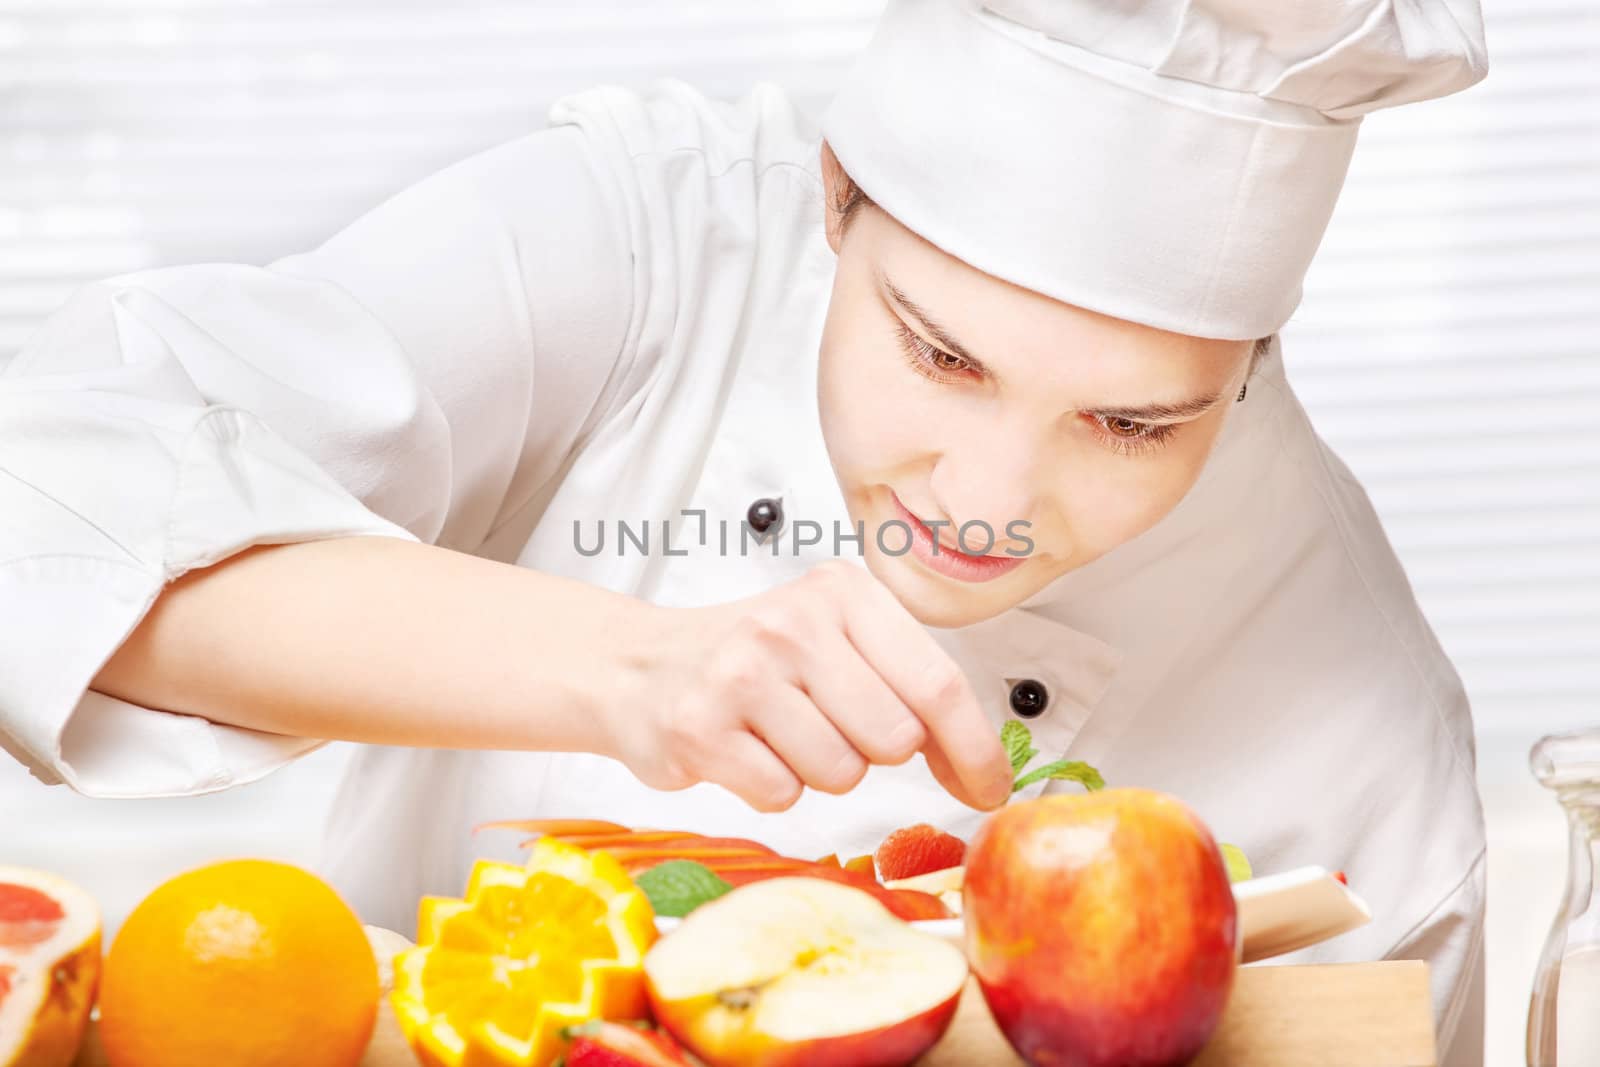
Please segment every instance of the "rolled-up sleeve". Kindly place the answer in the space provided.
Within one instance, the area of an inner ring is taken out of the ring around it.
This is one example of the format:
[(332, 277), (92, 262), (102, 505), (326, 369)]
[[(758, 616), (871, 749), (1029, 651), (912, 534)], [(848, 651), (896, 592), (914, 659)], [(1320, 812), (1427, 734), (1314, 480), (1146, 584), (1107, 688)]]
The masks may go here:
[(172, 579), (254, 546), (363, 535), (415, 539), (472, 552), (539, 490), (603, 411), (625, 360), (633, 283), (624, 188), (597, 163), (583, 131), (561, 126), (520, 139), (456, 164), (397, 195), (315, 250), (266, 265), (204, 264), (137, 272), (80, 288), (0, 374), (0, 744), (43, 781), (99, 796), (178, 795), (216, 790), (259, 777), (321, 743), (320, 739), (280, 737), (133, 705), (90, 690), (94, 677)]

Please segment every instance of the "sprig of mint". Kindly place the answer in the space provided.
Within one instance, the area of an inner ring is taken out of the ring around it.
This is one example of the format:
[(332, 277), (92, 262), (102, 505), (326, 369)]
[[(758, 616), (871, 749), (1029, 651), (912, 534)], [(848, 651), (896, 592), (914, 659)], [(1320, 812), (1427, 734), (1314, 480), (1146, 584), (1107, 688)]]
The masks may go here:
[(635, 884), (646, 894), (657, 916), (683, 917), (696, 908), (729, 892), (733, 887), (707, 867), (697, 862), (685, 860), (670, 860), (645, 870), (634, 878)]
[(1008, 720), (1001, 729), (1001, 740), (1009, 759), (1014, 777), (1021, 772), (1023, 767), (1040, 751), (1031, 745), (1031, 733), (1025, 725), (1015, 720)]
[(1019, 791), (1035, 782), (1048, 779), (1077, 781), (1090, 792), (1105, 788), (1105, 783), (1099, 772), (1086, 762), (1062, 759), (1043, 765), (1018, 778), (1014, 783), (1013, 792)]
[[(1106, 783), (1096, 768), (1083, 761), (1059, 759), (1022, 774), (1023, 768), (1040, 752), (1032, 743), (1031, 732), (1025, 724), (1015, 720), (1008, 720), (1001, 729), (1001, 739), (1015, 776), (1013, 793), (1045, 779), (1077, 781), (1091, 792), (1103, 789)], [(1243, 850), (1233, 844), (1219, 843), (1231, 883), (1253, 878), (1252, 868)]]
[(1009, 719), (1001, 729), (1001, 741), (1006, 750), (1015, 778), (1013, 789), (1014, 793), (1036, 782), (1048, 779), (1077, 781), (1090, 791), (1104, 788), (1105, 782), (1097, 770), (1086, 762), (1061, 759), (1046, 764), (1024, 774), (1023, 769), (1040, 751), (1032, 745), (1031, 731), (1023, 723)]

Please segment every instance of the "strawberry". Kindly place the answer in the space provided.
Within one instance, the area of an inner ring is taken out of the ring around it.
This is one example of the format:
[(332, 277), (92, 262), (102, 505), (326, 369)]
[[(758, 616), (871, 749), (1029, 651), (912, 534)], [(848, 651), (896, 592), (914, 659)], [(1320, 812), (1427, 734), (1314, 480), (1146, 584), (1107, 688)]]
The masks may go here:
[(906, 878), (961, 865), (967, 845), (959, 838), (924, 823), (897, 830), (886, 838), (875, 853), (876, 866), (879, 876), (886, 881)]
[(694, 1067), (697, 1063), (666, 1032), (622, 1023), (596, 1020), (572, 1028), (567, 1032), (572, 1039), (564, 1058), (565, 1067)]

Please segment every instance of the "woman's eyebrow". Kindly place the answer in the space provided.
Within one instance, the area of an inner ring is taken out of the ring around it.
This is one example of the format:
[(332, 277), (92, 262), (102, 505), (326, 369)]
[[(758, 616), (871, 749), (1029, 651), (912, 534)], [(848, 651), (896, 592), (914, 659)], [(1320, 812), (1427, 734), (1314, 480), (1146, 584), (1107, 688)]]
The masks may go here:
[(1191, 418), (1202, 414), (1211, 409), (1220, 399), (1220, 393), (1213, 393), (1172, 404), (1161, 403), (1131, 407), (1101, 407), (1092, 409), (1094, 414), (1101, 417), (1143, 422), (1173, 421)]
[(923, 309), (900, 289), (886, 276), (880, 274), (880, 282), (891, 297), (907, 314), (917, 321), (928, 334), (950, 353), (966, 361), (972, 370), (981, 373), (987, 372), (984, 364), (943, 328)]

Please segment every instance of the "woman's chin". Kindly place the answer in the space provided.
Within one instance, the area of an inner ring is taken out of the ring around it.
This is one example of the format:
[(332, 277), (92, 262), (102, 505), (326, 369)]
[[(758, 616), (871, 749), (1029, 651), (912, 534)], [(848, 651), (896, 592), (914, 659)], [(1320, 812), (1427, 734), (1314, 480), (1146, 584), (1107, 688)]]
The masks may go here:
[(986, 582), (963, 581), (935, 573), (911, 555), (893, 556), (870, 550), (864, 556), (870, 572), (888, 587), (910, 614), (925, 625), (948, 629), (959, 628), (987, 620), (1023, 602), (1043, 585), (1033, 580), (1034, 560), (1029, 561), (1002, 576)]

